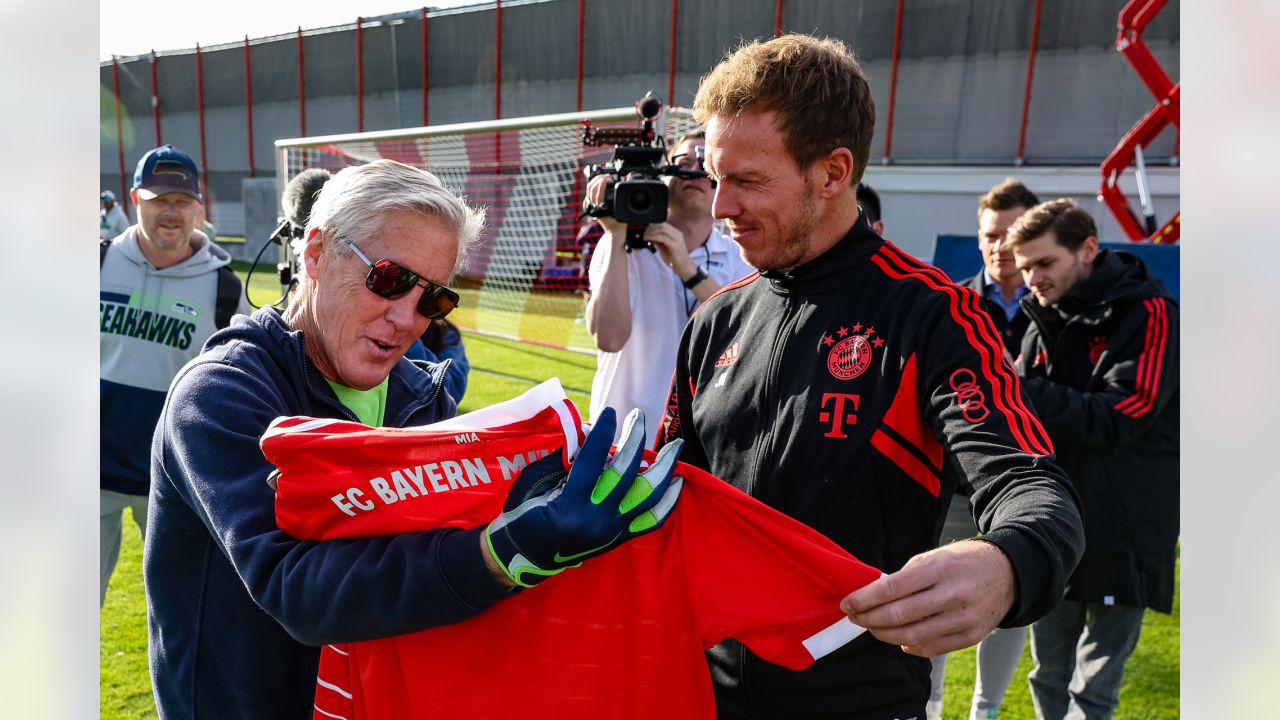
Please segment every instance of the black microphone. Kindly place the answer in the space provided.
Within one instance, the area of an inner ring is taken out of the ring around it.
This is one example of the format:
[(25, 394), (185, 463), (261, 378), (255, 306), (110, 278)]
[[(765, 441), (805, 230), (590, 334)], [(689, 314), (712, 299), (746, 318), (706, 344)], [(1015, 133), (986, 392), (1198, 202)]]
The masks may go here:
[[(262, 248), (254, 262), (256, 266), (267, 246), (274, 242), (279, 243), (284, 248), (285, 262), (277, 263), (277, 270), (280, 283), (287, 288), (292, 287), (299, 271), (299, 259), (294, 255), (291, 238), (302, 238), (318, 195), (332, 175), (327, 170), (312, 168), (303, 171), (288, 182), (282, 195), (281, 202), (285, 215)], [(283, 300), (288, 293), (287, 289), (276, 304)]]
[(648, 91), (644, 97), (636, 104), (638, 114), (642, 119), (652, 120), (656, 118), (660, 112), (663, 106), (663, 102), (661, 98), (656, 95), (651, 91)]
[(285, 216), (293, 228), (294, 232), (300, 234), (307, 224), (314, 204), (319, 193), (331, 176), (327, 170), (312, 168), (303, 171), (288, 182), (282, 196), (282, 204)]

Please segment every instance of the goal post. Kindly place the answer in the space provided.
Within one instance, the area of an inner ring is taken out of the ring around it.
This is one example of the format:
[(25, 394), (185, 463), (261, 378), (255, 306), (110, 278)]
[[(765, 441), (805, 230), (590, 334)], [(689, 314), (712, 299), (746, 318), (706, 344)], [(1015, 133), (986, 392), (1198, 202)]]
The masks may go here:
[[(466, 331), (593, 354), (595, 346), (583, 322), (586, 269), (578, 239), (586, 166), (609, 161), (611, 147), (582, 147), (580, 126), (583, 119), (602, 127), (637, 127), (640, 123), (634, 107), (614, 109), (276, 141), (278, 189), (281, 193), (289, 180), (306, 168), (340, 169), (385, 158), (428, 169), (450, 189), (487, 210), (486, 226), (455, 283), (463, 301), (449, 319)], [(686, 108), (666, 108), (655, 126), (670, 141), (695, 124)]]

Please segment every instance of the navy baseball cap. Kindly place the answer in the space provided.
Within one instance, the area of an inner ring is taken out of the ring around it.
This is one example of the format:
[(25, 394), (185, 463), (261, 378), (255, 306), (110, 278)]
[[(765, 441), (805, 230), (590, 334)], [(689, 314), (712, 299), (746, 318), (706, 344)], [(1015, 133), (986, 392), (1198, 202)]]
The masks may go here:
[(108, 190), (103, 190), (100, 195), (100, 200), (105, 203), (106, 202), (115, 202), (116, 200), (114, 193)]
[(165, 145), (148, 151), (141, 159), (135, 169), (133, 185), (140, 198), (149, 200), (164, 194), (176, 192), (186, 194), (200, 200), (199, 172), (194, 161), (183, 151), (171, 145)]

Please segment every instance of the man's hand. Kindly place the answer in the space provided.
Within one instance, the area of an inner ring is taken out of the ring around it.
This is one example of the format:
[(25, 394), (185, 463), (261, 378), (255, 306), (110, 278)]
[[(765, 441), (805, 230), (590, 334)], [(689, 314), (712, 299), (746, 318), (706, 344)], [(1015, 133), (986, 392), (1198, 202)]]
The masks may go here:
[(634, 409), (626, 418), (616, 454), (609, 459), (608, 452), (616, 424), (614, 411), (607, 408), (600, 416), (566, 476), (561, 450), (524, 468), (510, 490), (502, 513), (484, 532), (491, 557), (513, 583), (529, 588), (553, 575), (660, 527), (672, 511), (684, 482), (672, 474), (683, 443), (678, 440), (665, 447), (646, 470), (638, 473), (645, 437), (643, 412)]
[[(589, 204), (598, 206), (603, 205), (607, 190), (614, 182), (614, 178), (610, 175), (602, 174), (594, 177), (588, 182), (586, 193), (586, 200)], [(614, 240), (615, 248), (621, 249), (627, 225), (618, 222), (613, 216), (595, 218)]]
[(866, 628), (881, 641), (900, 645), (905, 652), (924, 657), (930, 657), (976, 644), (995, 628), (1012, 607), (1015, 596), (1015, 580), (1011, 563), (999, 548), (985, 541), (970, 540), (950, 544), (913, 557), (899, 571), (880, 578), (842, 599), (840, 607), (855, 624)]
[(644, 236), (645, 240), (655, 245), (664, 262), (682, 281), (691, 277), (696, 273), (697, 267), (690, 256), (685, 242), (684, 233), (666, 222), (652, 225), (647, 228)]

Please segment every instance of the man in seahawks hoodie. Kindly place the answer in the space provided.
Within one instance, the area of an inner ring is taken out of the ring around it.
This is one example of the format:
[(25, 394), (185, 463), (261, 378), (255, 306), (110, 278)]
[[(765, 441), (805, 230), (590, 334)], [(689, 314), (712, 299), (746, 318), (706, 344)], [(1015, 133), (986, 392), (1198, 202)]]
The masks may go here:
[(132, 508), (134, 520), (145, 534), (149, 486), (151, 438), (171, 380), (188, 360), (196, 356), (215, 329), (227, 326), (233, 312), (249, 313), (239, 281), (229, 267), (231, 257), (195, 228), (202, 201), (198, 169), (191, 158), (177, 147), (166, 145), (148, 151), (137, 164), (131, 194), (140, 221), (101, 247), (100, 295), (100, 605), (103, 601), (120, 551), (124, 507)]

